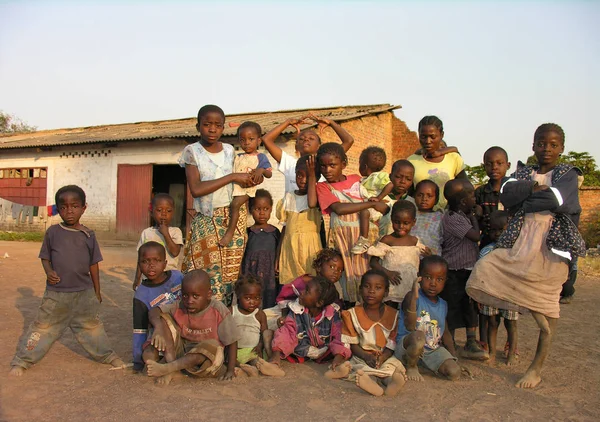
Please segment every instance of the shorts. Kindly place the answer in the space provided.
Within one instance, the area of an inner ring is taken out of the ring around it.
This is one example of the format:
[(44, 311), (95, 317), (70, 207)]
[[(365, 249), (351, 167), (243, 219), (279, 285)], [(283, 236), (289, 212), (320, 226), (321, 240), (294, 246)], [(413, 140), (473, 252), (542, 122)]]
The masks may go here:
[(481, 305), (480, 314), (490, 316), (500, 315), (507, 320), (513, 321), (517, 321), (519, 314), (517, 311), (513, 311), (502, 309), (500, 309), (485, 305)]
[(449, 270), (445, 287), (439, 296), (447, 302), (448, 306), (448, 310), (447, 319), (448, 325), (447, 329), (452, 330), (459, 328), (473, 328), (478, 327), (478, 310), (476, 302), (469, 297), (466, 292), (466, 284), (472, 270)]
[[(436, 374), (437, 374), (441, 365), (446, 361), (450, 359), (455, 361), (459, 360), (451, 354), (445, 347), (440, 346), (434, 350), (425, 348), (423, 353), (418, 362)], [(397, 342), (394, 354), (400, 360), (404, 363), (406, 363), (405, 354), (406, 356), (406, 350), (403, 345), (405, 336), (404, 336)]]

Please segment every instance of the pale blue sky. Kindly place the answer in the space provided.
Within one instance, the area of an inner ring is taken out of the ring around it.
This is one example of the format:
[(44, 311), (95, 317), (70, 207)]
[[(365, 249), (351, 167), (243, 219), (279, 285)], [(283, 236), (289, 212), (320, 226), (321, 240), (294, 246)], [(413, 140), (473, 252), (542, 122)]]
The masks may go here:
[(458, 146), (468, 165), (478, 165), (487, 146), (505, 146), (513, 163), (529, 156), (534, 129), (543, 122), (557, 122), (566, 131), (566, 150), (589, 151), (600, 162), (600, 148), (595, 127), (600, 117), (600, 2), (401, 2), (214, 2), (95, 2), (0, 2), (0, 108), (42, 129), (190, 117), (205, 103), (217, 103), (228, 113), (354, 104), (391, 103), (404, 106), (396, 114), (415, 131), (422, 116), (435, 113), (444, 121), (447, 143)]

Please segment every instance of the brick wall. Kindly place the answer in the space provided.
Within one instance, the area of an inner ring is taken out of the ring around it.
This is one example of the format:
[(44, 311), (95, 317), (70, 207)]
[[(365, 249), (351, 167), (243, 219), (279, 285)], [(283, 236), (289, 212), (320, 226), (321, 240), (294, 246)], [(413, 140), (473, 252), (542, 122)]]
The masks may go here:
[(582, 209), (580, 224), (580, 228), (586, 223), (591, 222), (593, 218), (598, 218), (598, 214), (600, 211), (600, 187), (582, 187), (579, 191), (579, 198)]

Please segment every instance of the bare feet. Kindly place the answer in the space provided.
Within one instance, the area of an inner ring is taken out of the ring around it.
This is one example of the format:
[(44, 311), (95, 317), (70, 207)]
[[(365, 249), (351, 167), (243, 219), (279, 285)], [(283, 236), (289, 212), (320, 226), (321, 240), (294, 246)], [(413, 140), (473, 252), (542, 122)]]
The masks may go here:
[(335, 369), (331, 369), (325, 372), (324, 376), (330, 379), (336, 379), (347, 378), (351, 370), (351, 366), (350, 362), (347, 361), (337, 366)]
[(147, 360), (146, 363), (148, 376), (153, 377), (160, 377), (169, 374), (169, 372), (165, 364), (161, 364), (156, 362), (156, 361), (151, 360)]
[(363, 390), (375, 396), (383, 396), (384, 392), (383, 388), (374, 380), (369, 376), (365, 374), (363, 370), (359, 370), (357, 373), (356, 382), (357, 386)]
[(172, 379), (172, 374), (167, 374), (156, 378), (155, 380), (155, 384), (160, 386), (164, 386), (169, 385)]
[(285, 376), (285, 372), (281, 369), (279, 365), (271, 362), (266, 362), (263, 358), (258, 358), (257, 361), (256, 366), (260, 372), (264, 375), (268, 376), (281, 377)]
[(489, 360), (485, 362), (486, 364), (490, 366), (494, 366), (496, 362), (496, 358), (494, 353), (490, 353), (489, 358)]
[(234, 232), (233, 231), (231, 232), (227, 231), (219, 241), (218, 244), (222, 247), (227, 247), (231, 242), (232, 241)]
[(419, 372), (417, 367), (410, 367), (406, 369), (406, 375), (407, 379), (413, 381), (422, 382), (425, 380)]
[(512, 366), (516, 364), (517, 362), (518, 357), (516, 353), (509, 353), (508, 357), (507, 355), (507, 360), (506, 365), (508, 366)]
[(390, 396), (395, 396), (404, 386), (406, 382), (406, 375), (396, 370), (390, 378), (391, 378), (385, 390), (385, 395)]
[(111, 366), (115, 368), (125, 368), (126, 366), (126, 365), (123, 360), (122, 360), (119, 358), (114, 358), (110, 363)]
[(8, 375), (14, 377), (20, 377), (25, 373), (26, 369), (20, 366), (12, 366), (10, 371)]
[(541, 382), (541, 378), (539, 374), (535, 371), (528, 370), (526, 373), (515, 385), (518, 388), (535, 388)]
[(255, 377), (259, 375), (259, 370), (255, 367), (251, 365), (245, 364), (240, 364), (240, 369), (246, 374), (250, 377)]

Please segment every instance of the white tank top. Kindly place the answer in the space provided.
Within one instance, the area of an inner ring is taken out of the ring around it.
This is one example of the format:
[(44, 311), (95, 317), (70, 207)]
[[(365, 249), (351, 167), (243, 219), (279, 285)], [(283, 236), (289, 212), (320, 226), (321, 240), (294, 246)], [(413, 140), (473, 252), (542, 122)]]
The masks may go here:
[(258, 308), (253, 312), (251, 314), (245, 315), (240, 312), (237, 305), (232, 305), (232, 316), (237, 326), (240, 337), (238, 341), (238, 348), (254, 348), (259, 342), (261, 333), (260, 328), (260, 322), (257, 320), (256, 315), (259, 310)]

